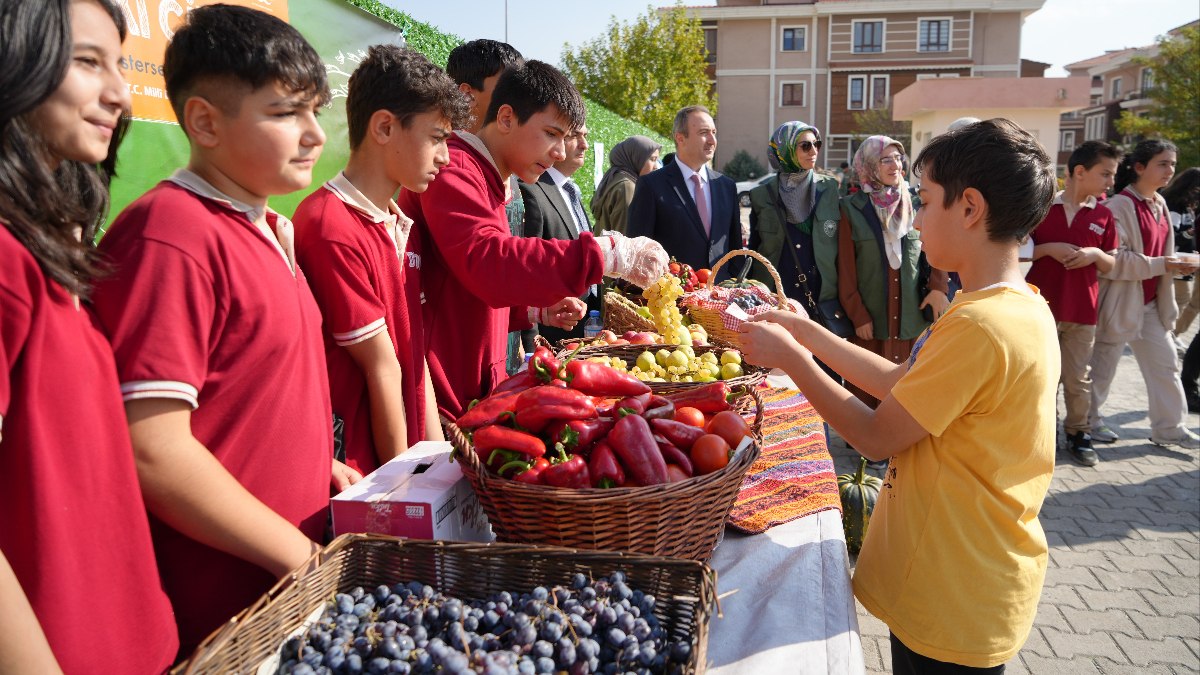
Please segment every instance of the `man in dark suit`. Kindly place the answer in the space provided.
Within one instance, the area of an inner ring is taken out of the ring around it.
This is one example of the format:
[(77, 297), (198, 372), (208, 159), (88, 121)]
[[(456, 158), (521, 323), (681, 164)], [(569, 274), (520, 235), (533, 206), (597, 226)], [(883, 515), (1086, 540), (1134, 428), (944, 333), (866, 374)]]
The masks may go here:
[[(570, 178), (583, 165), (589, 145), (587, 140), (588, 128), (584, 125), (566, 135), (565, 144), (566, 157), (546, 170), (535, 183), (519, 183), (520, 192), (525, 205), (523, 236), (568, 240), (578, 239), (581, 232), (591, 232), (591, 223), (583, 207), (579, 187)], [(551, 326), (541, 325), (522, 333), (526, 354), (533, 350), (533, 337), (539, 333), (552, 343), (563, 339), (583, 337), (584, 322), (579, 322), (573, 330), (567, 331)], [(600, 309), (599, 286), (593, 286), (584, 298), (589, 311)]]
[[(708, 168), (717, 144), (715, 124), (708, 110), (702, 106), (689, 106), (677, 112), (673, 128), (676, 145), (675, 161), (639, 179), (628, 212), (627, 235), (632, 236), (647, 236), (659, 242), (672, 257), (697, 269), (710, 268), (729, 251), (743, 247), (739, 208), (734, 180)], [(731, 271), (726, 264), (719, 272), (718, 281), (730, 277)]]

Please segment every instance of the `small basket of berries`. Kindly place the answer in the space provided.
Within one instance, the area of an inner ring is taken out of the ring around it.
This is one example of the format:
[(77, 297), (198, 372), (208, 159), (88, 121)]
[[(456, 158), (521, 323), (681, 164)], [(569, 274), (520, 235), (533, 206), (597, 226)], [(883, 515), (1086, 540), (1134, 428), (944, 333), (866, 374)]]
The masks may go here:
[(712, 569), (700, 562), (639, 555), (514, 544), (473, 544), (399, 539), (380, 535), (349, 534), (338, 538), (309, 561), (306, 573), (294, 573), (204, 641), (174, 673), (378, 673), (607, 672), (614, 669), (694, 675), (705, 671), (708, 624), (715, 601), (716, 577)]
[[(778, 273), (765, 257), (751, 249), (737, 249), (724, 255), (713, 268), (713, 274), (703, 288), (684, 295), (680, 302), (694, 322), (703, 326), (712, 341), (736, 345), (740, 343), (738, 330), (742, 319), (774, 309), (791, 310)], [(712, 281), (719, 269), (734, 256), (749, 256), (759, 261), (767, 270), (776, 286), (774, 294), (758, 281), (748, 281), (741, 284), (731, 281), (714, 288)]]

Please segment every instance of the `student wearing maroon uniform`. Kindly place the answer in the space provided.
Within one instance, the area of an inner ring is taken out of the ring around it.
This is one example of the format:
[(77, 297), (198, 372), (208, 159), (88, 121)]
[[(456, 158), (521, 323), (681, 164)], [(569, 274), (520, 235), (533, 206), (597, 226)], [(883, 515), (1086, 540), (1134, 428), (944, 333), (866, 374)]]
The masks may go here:
[(668, 260), (661, 246), (646, 238), (628, 238), (618, 234), (596, 237), (587, 232), (570, 241), (521, 238), (511, 234), (504, 206), (511, 198), (509, 179), (513, 174), (531, 184), (549, 167), (565, 158), (564, 138), (584, 121), (582, 97), (560, 72), (543, 62), (531, 61), (503, 72), (496, 85), (479, 135), (459, 131), (449, 140), (450, 160), (423, 194), (403, 189), (397, 203), (414, 221), (414, 230), (426, 245), (422, 262), (422, 284), (426, 295), (425, 316), (429, 366), (441, 412), (456, 418), (472, 399), (480, 398), (504, 377), (507, 332), (544, 322), (568, 329), (582, 316), (584, 305), (578, 298), (605, 275), (621, 277), (643, 287), (665, 272)]
[(333, 412), (344, 420), (343, 445), (348, 466), (366, 474), (419, 441), (443, 439), (426, 365), (420, 294), (421, 242), (411, 235), (411, 220), (391, 201), (401, 185), (416, 193), (423, 192), (448, 160), (447, 139), (468, 117), (468, 100), (449, 77), (419, 52), (388, 45), (373, 46), (351, 76), (346, 103), (351, 155), (345, 170), (303, 201), (294, 215), (297, 258), (309, 279), (324, 319), (325, 348)]
[(0, 61), (6, 65), (0, 73), (0, 145), (0, 354), (0, 577), (0, 671), (18, 673), (160, 673), (171, 665), (178, 647), (170, 604), (161, 586), (123, 411), (111, 349), (84, 306), (98, 267), (93, 247), (85, 244), (107, 206), (107, 192), (95, 168), (116, 146), (124, 126), (120, 119), (130, 100), (120, 66), (125, 26), (122, 12), (109, 0), (0, 1)]
[(134, 202), (115, 221), (100, 245), (115, 271), (96, 288), (96, 311), (112, 344), (164, 585), (175, 609), (183, 654), (316, 551), (326, 523), (332, 464), (331, 414), (321, 335), (321, 316), (303, 275), (294, 262), (291, 224), (266, 206), (267, 197), (306, 188), (325, 139), (315, 114), (329, 99), (325, 68), (317, 54), (295, 29), (269, 14), (241, 7), (214, 5), (193, 9), (166, 49), (164, 69), (168, 97), (191, 146), (190, 163)]
[(1126, 344), (1135, 356), (1146, 384), (1151, 442), (1161, 445), (1176, 445), (1190, 449), (1200, 448), (1200, 437), (1187, 426), (1185, 397), (1180, 378), (1180, 363), (1170, 334), (1178, 315), (1173, 289), (1173, 276), (1195, 272), (1197, 266), (1186, 264), (1174, 256), (1174, 242), (1166, 202), (1156, 191), (1168, 185), (1176, 168), (1176, 147), (1166, 140), (1148, 139), (1140, 142), (1123, 159), (1116, 176), (1115, 195), (1105, 202), (1116, 223), (1119, 245), (1112, 270), (1100, 275), (1097, 332), (1091, 362), (1093, 385), (1089, 416), (1094, 440), (1112, 442), (1118, 438), (1099, 415)]
[(1098, 301), (1098, 272), (1108, 272), (1112, 268), (1117, 247), (1117, 235), (1111, 212), (1095, 198), (1112, 187), (1120, 154), (1116, 148), (1102, 141), (1088, 141), (1074, 150), (1068, 161), (1068, 179), (1064, 190), (1058, 193), (1046, 219), (1032, 232), (1033, 264), (1025, 278), (1040, 289), (1055, 318), (1062, 362), (1061, 382), (1063, 387), (1066, 415), (1063, 426), (1067, 439), (1067, 448), (1073, 460), (1085, 466), (1094, 466), (1099, 460), (1092, 446), (1088, 416), (1091, 403), (1091, 380), (1087, 369), (1095, 339)]

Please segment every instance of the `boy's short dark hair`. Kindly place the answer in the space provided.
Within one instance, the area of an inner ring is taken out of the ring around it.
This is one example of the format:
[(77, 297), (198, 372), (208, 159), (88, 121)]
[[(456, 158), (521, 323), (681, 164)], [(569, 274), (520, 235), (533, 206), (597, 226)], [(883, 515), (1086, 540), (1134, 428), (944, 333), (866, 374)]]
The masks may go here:
[(457, 87), (450, 77), (418, 51), (393, 45), (371, 46), (366, 57), (350, 76), (346, 106), (350, 145), (351, 149), (357, 148), (364, 139), (371, 116), (378, 110), (387, 110), (398, 118), (402, 127), (407, 128), (415, 115), (438, 110), (450, 123), (452, 128), (462, 128), (470, 117), (469, 99)]
[(456, 84), (466, 83), (475, 90), (483, 90), (484, 80), (510, 67), (519, 67), (525, 63), (523, 56), (509, 44), (489, 39), (477, 39), (458, 46), (450, 52), (447, 63), (446, 71)]
[(253, 91), (275, 82), (294, 92), (307, 94), (321, 105), (327, 104), (331, 98), (324, 65), (315, 50), (296, 29), (282, 20), (267, 13), (244, 7), (216, 4), (196, 8), (190, 12), (167, 46), (163, 68), (168, 99), (182, 127), (184, 120), (184, 106), (188, 98), (203, 90), (203, 96), (226, 113), (235, 114), (245, 87)]
[(926, 175), (944, 189), (943, 205), (948, 208), (961, 197), (967, 187), (980, 191), (988, 206), (987, 230), (989, 239), (996, 242), (1020, 241), (1045, 218), (1052, 204), (1057, 185), (1053, 162), (1036, 138), (1010, 120), (999, 118), (974, 123), (934, 137), (914, 161), (914, 174)]
[(1090, 140), (1083, 143), (1073, 150), (1068, 161), (1068, 175), (1073, 175), (1075, 166), (1082, 166), (1085, 170), (1089, 170), (1103, 158), (1115, 160), (1119, 162), (1121, 158), (1121, 153), (1116, 147), (1106, 142), (1098, 140)]
[(529, 118), (553, 104), (570, 123), (571, 131), (586, 122), (586, 110), (581, 96), (569, 79), (554, 67), (544, 62), (532, 60), (522, 66), (506, 70), (499, 79), (493, 91), (489, 107), (483, 121), (484, 126), (495, 120), (499, 109), (504, 104), (512, 107), (519, 123), (524, 124)]

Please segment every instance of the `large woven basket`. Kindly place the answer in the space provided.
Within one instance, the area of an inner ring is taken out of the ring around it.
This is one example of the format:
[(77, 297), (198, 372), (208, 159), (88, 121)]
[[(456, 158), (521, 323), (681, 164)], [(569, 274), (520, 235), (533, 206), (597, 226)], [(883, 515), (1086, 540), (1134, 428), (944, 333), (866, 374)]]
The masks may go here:
[[(652, 345), (586, 345), (581, 348), (575, 358), (582, 359), (599, 356), (620, 358), (631, 368), (640, 354), (647, 350), (674, 349), (672, 345)], [(742, 362), (744, 375), (724, 381), (732, 388), (746, 387), (751, 389), (764, 381), (769, 373), (768, 369)], [(710, 383), (698, 382), (646, 382), (655, 393), (666, 394), (702, 386)], [(713, 351), (719, 356), (730, 348), (722, 346), (709, 345), (692, 347), (697, 355)], [(561, 342), (559, 356), (564, 356), (571, 353)]]
[[(693, 321), (703, 326), (708, 334), (710, 340), (733, 345), (741, 344), (739, 335), (725, 327), (723, 317), (720, 311), (696, 306), (689, 306), (687, 310)], [(783, 289), (783, 285), (778, 273), (768, 259), (752, 249), (735, 249), (723, 256), (714, 266), (704, 289), (711, 290), (718, 271), (725, 263), (735, 256), (749, 256), (759, 261), (766, 269), (775, 285), (776, 308), (791, 309)]]
[(604, 306), (605, 315), (603, 319), (604, 327), (619, 335), (628, 331), (643, 332), (651, 332), (657, 330), (651, 320), (637, 313), (629, 306), (634, 303), (615, 289), (610, 289), (605, 293)]
[(347, 534), (335, 540), (311, 561), (317, 568), (304, 576), (295, 574), (279, 582), (259, 600), (205, 639), (188, 660), (175, 669), (174, 674), (217, 674), (254, 673), (276, 655), (285, 637), (303, 626), (305, 620), (332, 599), (335, 594), (359, 586), (369, 589), (379, 585), (414, 580), (433, 586), (435, 590), (467, 600), (484, 598), (500, 591), (527, 592), (538, 586), (566, 585), (576, 572), (595, 578), (623, 570), (630, 586), (656, 596), (655, 612), (672, 639), (688, 640), (692, 645), (691, 659), (684, 672), (697, 675), (705, 670), (708, 623), (715, 600), (716, 579), (714, 570), (699, 562), (629, 554), (507, 544), (472, 544), (398, 539), (380, 535)]
[(651, 486), (602, 489), (572, 489), (522, 483), (489, 474), (461, 430), (450, 421), (445, 424), (447, 438), (453, 445), (465, 474), (479, 498), (498, 541), (551, 545), (600, 550), (623, 551), (707, 561), (720, 539), (727, 518), (749, 468), (760, 454), (763, 402), (756, 390), (739, 398), (740, 410), (746, 414), (752, 408), (755, 415), (751, 428), (755, 438), (748, 448), (737, 454), (726, 467), (716, 472), (672, 483)]

